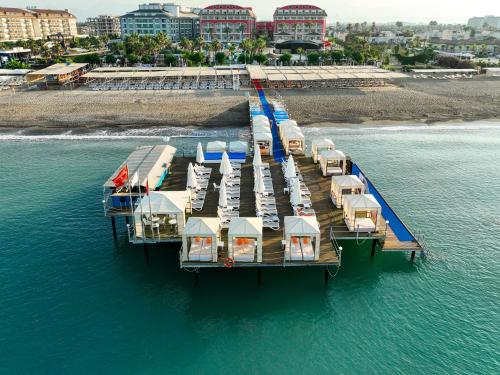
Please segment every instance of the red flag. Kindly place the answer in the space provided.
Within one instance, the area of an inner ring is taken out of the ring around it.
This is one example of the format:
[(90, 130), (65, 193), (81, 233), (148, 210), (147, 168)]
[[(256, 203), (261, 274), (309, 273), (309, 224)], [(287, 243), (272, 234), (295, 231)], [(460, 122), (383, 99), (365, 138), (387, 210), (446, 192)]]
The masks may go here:
[(146, 195), (150, 196), (149, 195), (149, 182), (147, 177), (146, 184)]
[(123, 186), (128, 179), (128, 166), (125, 166), (124, 168), (120, 170), (116, 177), (112, 180), (116, 188)]

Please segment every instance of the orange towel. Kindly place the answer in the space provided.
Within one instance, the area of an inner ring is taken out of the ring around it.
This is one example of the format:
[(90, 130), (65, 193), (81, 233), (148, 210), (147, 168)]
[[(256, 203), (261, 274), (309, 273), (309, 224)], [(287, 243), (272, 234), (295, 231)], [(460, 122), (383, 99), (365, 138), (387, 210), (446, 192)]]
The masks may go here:
[(292, 237), (292, 240), (293, 244), (298, 244), (298, 242), (299, 242), (297, 237)]
[(206, 237), (206, 242), (209, 246), (212, 242), (212, 238), (208, 237), (207, 239)]
[(303, 241), (304, 244), (308, 244), (309, 243), (309, 239), (308, 238), (304, 238)]

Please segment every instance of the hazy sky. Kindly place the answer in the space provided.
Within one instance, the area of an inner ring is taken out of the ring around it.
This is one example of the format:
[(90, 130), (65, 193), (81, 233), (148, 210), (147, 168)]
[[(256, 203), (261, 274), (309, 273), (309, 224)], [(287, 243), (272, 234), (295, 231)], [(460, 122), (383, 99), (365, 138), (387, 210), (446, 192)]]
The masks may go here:
[(207, 1), (193, 0), (166, 0), (162, 1), (148, 0), (144, 1), (136, 0), (0, 0), (0, 6), (24, 7), (29, 6), (45, 7), (57, 9), (68, 8), (82, 21), (87, 17), (102, 14), (112, 14), (121, 15), (128, 11), (135, 9), (139, 3), (154, 2), (176, 2), (182, 5), (198, 7), (202, 7), (213, 4), (229, 3), (252, 6), (259, 20), (271, 20), (275, 7), (290, 4), (306, 3), (317, 5), (327, 10), (329, 23), (349, 21), (386, 22), (390, 21), (423, 22), (427, 23), (431, 20), (446, 23), (466, 23), (467, 19), (473, 16), (495, 15), (500, 16), (500, 0), (386, 0), (313, 0), (305, 2), (297, 0), (245, 0), (231, 1), (211, 0)]

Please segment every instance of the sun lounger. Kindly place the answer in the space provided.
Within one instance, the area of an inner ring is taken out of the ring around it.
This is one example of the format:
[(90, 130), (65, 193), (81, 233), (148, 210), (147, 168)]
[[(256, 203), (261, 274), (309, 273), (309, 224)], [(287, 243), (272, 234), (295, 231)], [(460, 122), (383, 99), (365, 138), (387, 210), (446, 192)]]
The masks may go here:
[(302, 238), (300, 239), (300, 243), (302, 251), (303, 260), (306, 261), (313, 261), (314, 259), (314, 249), (312, 245), (311, 239), (306, 237), (307, 238)]
[(240, 238), (236, 240), (237, 244), (233, 245), (233, 259), (238, 262), (254, 262), (255, 259), (256, 241), (252, 239)]
[(292, 261), (302, 261), (303, 257), (302, 256), (302, 252), (298, 238), (294, 237), (285, 245), (285, 260)]

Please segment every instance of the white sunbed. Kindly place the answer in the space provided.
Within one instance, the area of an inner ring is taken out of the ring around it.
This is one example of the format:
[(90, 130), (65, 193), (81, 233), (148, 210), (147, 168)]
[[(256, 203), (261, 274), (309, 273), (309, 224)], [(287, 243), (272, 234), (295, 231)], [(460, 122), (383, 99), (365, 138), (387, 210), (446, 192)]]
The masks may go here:
[(202, 239), (201, 238), (199, 239), (193, 239), (189, 250), (188, 257), (189, 261), (200, 261), (200, 255), (203, 243)]
[(235, 261), (240, 262), (253, 262), (255, 259), (256, 240), (250, 240), (248, 244), (234, 245), (233, 248), (233, 257)]
[(313, 261), (314, 259), (314, 250), (312, 244), (312, 242), (310, 238), (300, 238), (300, 243), (302, 251), (303, 259), (305, 261)]
[(297, 240), (297, 243), (293, 243), (293, 239), (292, 241), (291, 239), (289, 243), (288, 241), (285, 247), (285, 259), (289, 261), (301, 261), (302, 259), (302, 251), (300, 245), (300, 244)]
[(376, 228), (374, 222), (369, 218), (357, 218), (354, 223), (354, 231), (361, 232), (366, 232), (371, 233), (369, 232), (374, 232)]

